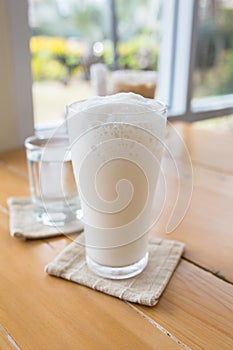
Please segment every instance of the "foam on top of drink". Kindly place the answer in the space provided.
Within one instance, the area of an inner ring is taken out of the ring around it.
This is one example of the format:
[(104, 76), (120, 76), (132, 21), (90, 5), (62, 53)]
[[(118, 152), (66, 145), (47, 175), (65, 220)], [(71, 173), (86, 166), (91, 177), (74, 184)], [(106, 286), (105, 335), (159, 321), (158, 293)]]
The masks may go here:
[(96, 96), (89, 99), (81, 103), (75, 107), (77, 112), (98, 113), (112, 113), (116, 114), (127, 113), (132, 113), (154, 112), (152, 113), (158, 112), (158, 114), (164, 111), (164, 109), (167, 107), (159, 101), (151, 99), (147, 99), (139, 95), (132, 93), (119, 93), (114, 95), (104, 96)]
[[(70, 115), (69, 122), (68, 121), (70, 142), (75, 142), (82, 134), (87, 132), (96, 127), (99, 127), (95, 131), (95, 136), (93, 140), (94, 144), (97, 136), (105, 139), (108, 135), (110, 135), (110, 129), (113, 138), (117, 128), (122, 136), (120, 137), (125, 137), (126, 131), (128, 129), (127, 125), (131, 125), (131, 133), (138, 128), (144, 129), (151, 133), (156, 137), (163, 140), (165, 136), (166, 122), (166, 106), (159, 101), (152, 99), (147, 99), (139, 95), (132, 93), (120, 93), (108, 96), (96, 96), (80, 103), (75, 103), (69, 106)], [(110, 126), (107, 132), (105, 126)]]

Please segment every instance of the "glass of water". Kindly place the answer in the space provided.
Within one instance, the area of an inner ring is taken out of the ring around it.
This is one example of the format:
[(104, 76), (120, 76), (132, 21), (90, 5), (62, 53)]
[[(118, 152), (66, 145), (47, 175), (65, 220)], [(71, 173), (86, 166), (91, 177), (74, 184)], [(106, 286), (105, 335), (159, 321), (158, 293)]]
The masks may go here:
[(37, 220), (46, 225), (54, 226), (62, 226), (80, 217), (81, 213), (80, 203), (77, 189), (74, 177), (73, 170), (69, 148), (69, 141), (67, 136), (56, 136), (52, 138), (42, 138), (37, 136), (33, 136), (25, 139), (25, 145), (27, 152), (30, 190), (34, 213)]

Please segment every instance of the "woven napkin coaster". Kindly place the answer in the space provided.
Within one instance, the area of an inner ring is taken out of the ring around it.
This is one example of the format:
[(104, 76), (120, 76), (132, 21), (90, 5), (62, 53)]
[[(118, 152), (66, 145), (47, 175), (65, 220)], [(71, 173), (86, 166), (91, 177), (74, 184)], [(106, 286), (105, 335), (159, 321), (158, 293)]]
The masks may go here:
[(33, 213), (33, 207), (30, 198), (17, 197), (19, 198), (10, 197), (7, 202), (8, 202), (10, 218), (10, 233), (12, 237), (23, 239), (37, 239), (57, 236), (65, 234), (70, 234), (79, 232), (83, 231), (83, 224), (80, 220), (76, 220), (61, 227), (52, 226), (48, 226), (41, 223), (37, 221)]
[(159, 298), (164, 290), (180, 259), (184, 249), (184, 244), (180, 242), (169, 240), (165, 240), (157, 238), (150, 238), (149, 243), (149, 261), (147, 266), (143, 272), (137, 276), (123, 280), (112, 280), (103, 278), (95, 275), (88, 267), (85, 260), (85, 248), (79, 243), (83, 238), (83, 234), (67, 247), (50, 263), (44, 268), (48, 274), (63, 278), (89, 287), (99, 291), (124, 300), (149, 306), (153, 306), (157, 304)]

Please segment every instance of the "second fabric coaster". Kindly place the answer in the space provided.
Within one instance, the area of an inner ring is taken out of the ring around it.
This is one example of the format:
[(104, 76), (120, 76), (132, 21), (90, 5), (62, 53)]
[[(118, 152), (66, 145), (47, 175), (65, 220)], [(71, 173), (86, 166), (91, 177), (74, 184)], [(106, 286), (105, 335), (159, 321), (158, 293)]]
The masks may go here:
[(83, 244), (79, 244), (83, 239), (83, 234), (67, 247), (50, 263), (45, 267), (45, 271), (49, 274), (69, 280), (89, 287), (124, 300), (149, 306), (153, 306), (157, 304), (159, 298), (166, 286), (180, 259), (184, 249), (184, 244), (180, 242), (169, 240), (164, 240), (157, 238), (150, 238), (149, 243), (149, 261), (147, 266), (143, 272), (138, 276), (123, 280), (112, 280), (99, 277), (89, 270), (85, 260), (85, 250)]
[(37, 239), (41, 238), (52, 237), (62, 235), (66, 235), (83, 231), (83, 224), (81, 220), (76, 220), (61, 227), (51, 226), (46, 226), (36, 220), (36, 218), (34, 217), (32, 204), (30, 198), (25, 198), (21, 197), (15, 198), (12, 197), (8, 199), (8, 204), (10, 212), (10, 233), (12, 237), (23, 239)]

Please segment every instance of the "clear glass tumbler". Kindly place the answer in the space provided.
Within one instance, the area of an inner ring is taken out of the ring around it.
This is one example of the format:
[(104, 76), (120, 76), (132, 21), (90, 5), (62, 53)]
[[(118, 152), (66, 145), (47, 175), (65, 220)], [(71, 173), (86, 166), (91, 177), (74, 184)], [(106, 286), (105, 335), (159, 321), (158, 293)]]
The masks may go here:
[(106, 278), (119, 279), (131, 277), (140, 273), (148, 263), (148, 234), (150, 229), (152, 205), (159, 173), (166, 127), (166, 106), (160, 101), (146, 99), (136, 94), (117, 94), (112, 96), (98, 97), (82, 102), (75, 102), (68, 106), (68, 128), (71, 145), (71, 153), (75, 177), (79, 191), (82, 206), (85, 238), (86, 260), (89, 268), (97, 274)]
[(56, 136), (49, 138), (42, 138), (35, 136), (25, 139), (25, 145), (27, 154), (30, 189), (34, 212), (36, 219), (46, 225), (54, 226), (62, 226), (69, 222), (73, 221), (80, 213), (80, 202), (76, 184), (74, 177), (73, 170), (69, 148), (69, 142), (67, 136)]

